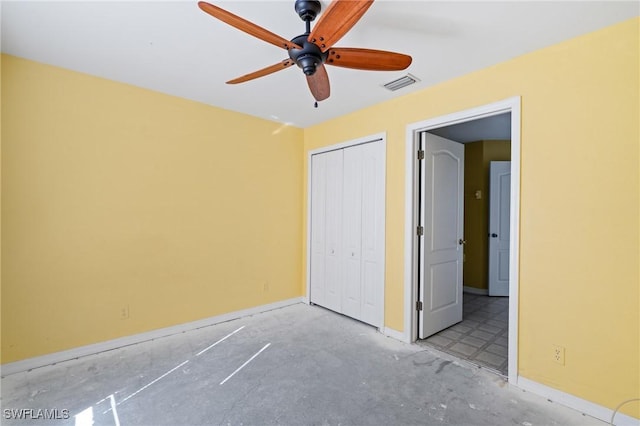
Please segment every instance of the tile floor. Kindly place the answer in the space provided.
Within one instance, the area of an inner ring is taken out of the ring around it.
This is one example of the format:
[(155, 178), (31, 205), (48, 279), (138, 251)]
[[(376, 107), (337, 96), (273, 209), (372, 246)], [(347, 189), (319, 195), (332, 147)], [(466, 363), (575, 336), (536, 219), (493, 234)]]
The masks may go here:
[(508, 360), (508, 320), (509, 298), (484, 296), (464, 293), (463, 300), (463, 321), (417, 343), (427, 345), (457, 357), (496, 371), (500, 374), (507, 376)]

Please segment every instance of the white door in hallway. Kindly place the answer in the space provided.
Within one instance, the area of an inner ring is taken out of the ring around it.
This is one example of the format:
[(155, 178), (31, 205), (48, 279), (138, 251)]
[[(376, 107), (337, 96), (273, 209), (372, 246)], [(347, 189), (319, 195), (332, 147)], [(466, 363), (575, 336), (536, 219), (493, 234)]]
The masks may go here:
[(424, 152), (424, 158), (421, 162), (421, 226), (423, 226), (423, 235), (420, 239), (420, 271), (419, 276), (420, 292), (419, 299), (422, 303), (422, 308), (419, 312), (419, 338), (425, 338), (461, 321), (462, 321), (462, 279), (463, 231), (464, 145), (435, 135), (424, 132), (421, 135), (421, 145)]
[(379, 141), (312, 155), (311, 160), (311, 194), (310, 291), (309, 298), (311, 302), (376, 326), (383, 326), (384, 259), (384, 233), (385, 185), (384, 144)]
[(489, 223), (489, 296), (509, 296), (510, 219), (510, 195), (511, 161), (490, 161)]

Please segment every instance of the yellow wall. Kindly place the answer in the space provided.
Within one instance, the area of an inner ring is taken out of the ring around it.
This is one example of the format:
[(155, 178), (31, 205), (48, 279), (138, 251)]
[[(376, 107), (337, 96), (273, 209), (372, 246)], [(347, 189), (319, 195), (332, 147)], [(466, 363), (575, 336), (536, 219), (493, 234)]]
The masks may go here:
[[(2, 56), (2, 362), (5, 363), (300, 296), (302, 221), (302, 130), (243, 115), (117, 83), (8, 56)], [(129, 305), (130, 319), (120, 319), (121, 309)]]
[[(486, 218), (484, 200), (486, 196), (484, 185), (483, 146), (482, 140), (464, 144), (464, 236), (466, 243), (464, 247), (463, 280), (464, 286), (482, 289), (487, 289), (485, 275), (486, 269), (483, 263), (485, 252), (483, 242), (486, 238), (482, 235), (483, 229), (483, 222)], [(482, 191), (482, 199), (478, 199), (474, 196), (476, 191)]]
[[(385, 319), (386, 327), (403, 330), (403, 275), (405, 147), (405, 132), (407, 124), (516, 96), (522, 96), (521, 151), (521, 182), (519, 372), (524, 377), (610, 408), (629, 398), (637, 397), (640, 386), (639, 254), (639, 87), (638, 44), (639, 22), (638, 18), (516, 58), (507, 62), (305, 129), (305, 151), (383, 131), (387, 131), (387, 167)], [(566, 347), (566, 366), (553, 363), (552, 344)], [(639, 417), (638, 404), (630, 404), (623, 411)]]
[[(465, 185), (464, 214), (464, 235), (466, 242), (464, 249), (465, 254), (463, 272), (464, 286), (485, 290), (488, 289), (488, 253), (489, 189), (490, 185), (489, 176), (490, 161), (507, 161), (511, 160), (510, 141), (500, 140), (486, 140), (464, 144), (465, 151), (464, 178)], [(481, 199), (476, 198), (475, 191), (481, 191)]]

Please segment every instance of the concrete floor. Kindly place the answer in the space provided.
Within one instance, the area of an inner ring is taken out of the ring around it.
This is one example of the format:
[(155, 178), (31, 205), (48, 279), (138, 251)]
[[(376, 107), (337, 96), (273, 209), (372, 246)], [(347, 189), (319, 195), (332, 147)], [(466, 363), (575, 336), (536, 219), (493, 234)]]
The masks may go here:
[[(97, 425), (175, 425), (213, 424), (218, 425), (406, 425), (429, 424), (470, 425), (598, 425), (602, 422), (508, 385), (497, 375), (459, 362), (445, 354), (385, 337), (371, 327), (318, 307), (299, 304), (289, 307), (83, 358), (8, 376), (2, 379), (2, 425), (48, 424)], [(5, 410), (22, 408), (68, 410), (70, 419), (56, 421), (7, 419)]]

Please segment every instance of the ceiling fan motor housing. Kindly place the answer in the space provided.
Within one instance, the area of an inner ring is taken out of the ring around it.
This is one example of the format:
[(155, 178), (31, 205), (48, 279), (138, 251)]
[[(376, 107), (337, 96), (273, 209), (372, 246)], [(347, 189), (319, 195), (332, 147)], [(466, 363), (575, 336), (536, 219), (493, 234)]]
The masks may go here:
[(290, 41), (302, 47), (302, 49), (298, 49), (292, 48), (288, 50), (289, 56), (303, 71), (305, 75), (313, 75), (316, 71), (317, 66), (325, 62), (328, 56), (328, 52), (323, 53), (319, 47), (315, 44), (310, 42), (307, 40), (308, 34), (304, 34), (296, 37)]
[(321, 5), (320, 1), (316, 0), (296, 0), (295, 5), (295, 9), (297, 13), (303, 21), (313, 21), (321, 10)]

